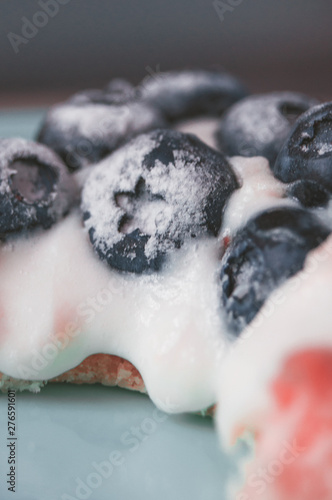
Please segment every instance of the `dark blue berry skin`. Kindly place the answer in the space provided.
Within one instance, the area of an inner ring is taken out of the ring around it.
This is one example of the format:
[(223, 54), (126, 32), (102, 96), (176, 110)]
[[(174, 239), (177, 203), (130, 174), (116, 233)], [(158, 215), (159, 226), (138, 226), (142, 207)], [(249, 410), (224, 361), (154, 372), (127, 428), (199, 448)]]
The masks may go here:
[(145, 79), (138, 88), (138, 93), (142, 99), (159, 110), (169, 122), (177, 121), (201, 115), (218, 116), (234, 103), (248, 94), (241, 82), (232, 76), (222, 71), (184, 70), (182, 71), (173, 71), (162, 73), (157, 73)]
[(264, 156), (273, 164), (296, 119), (303, 113), (317, 104), (317, 100), (311, 98), (302, 94), (293, 92), (275, 92), (271, 93), (250, 96), (233, 105), (221, 119), (216, 135), (219, 149), (229, 156), (239, 155), (248, 157), (257, 156)]
[[(165, 253), (160, 252), (153, 258), (147, 258), (145, 252), (145, 247), (149, 239), (149, 236), (136, 229), (106, 250), (104, 248), (97, 244), (97, 240), (95, 237), (95, 231), (93, 227), (89, 231), (90, 240), (94, 246), (96, 252), (100, 258), (102, 260), (106, 261), (111, 267), (120, 271), (125, 271), (133, 273), (140, 274), (147, 271), (151, 272), (155, 272), (160, 270), (164, 264), (166, 256)], [(134, 253), (135, 257), (131, 258)]]
[[(238, 186), (236, 178), (226, 159), (216, 151), (210, 148), (193, 135), (165, 129), (161, 129), (139, 136), (107, 158), (92, 171), (85, 184), (82, 195), (82, 208), (84, 223), (89, 233), (91, 242), (99, 257), (115, 269), (139, 274), (161, 270), (169, 253), (182, 246), (186, 239), (208, 236), (217, 236), (221, 225), (223, 212), (227, 199)], [(107, 224), (99, 223), (105, 219)]]
[(294, 199), (300, 203), (304, 207), (309, 209), (318, 208), (325, 208), (328, 204), (332, 195), (319, 183), (315, 181), (311, 180), (298, 180), (288, 185), (287, 190), (287, 196)]
[(273, 167), (274, 175), (283, 182), (287, 183), (302, 179), (315, 181), (331, 192), (332, 190), (332, 102), (316, 106), (312, 108), (298, 119), (290, 133), (279, 154)]
[(39, 144), (18, 138), (0, 140), (0, 236), (3, 240), (9, 235), (14, 234), (37, 227), (48, 228), (60, 218), (67, 213), (71, 205), (76, 201), (77, 193), (73, 180), (67, 172), (66, 167), (58, 157), (51, 150)]
[(129, 83), (119, 80), (113, 80), (104, 90), (96, 89), (84, 91), (74, 95), (67, 101), (52, 107), (48, 112), (37, 137), (38, 141), (53, 149), (63, 160), (71, 172), (97, 163), (131, 138), (140, 133), (160, 127), (166, 126), (165, 120), (156, 109), (136, 99), (136, 93)]
[(312, 213), (300, 208), (283, 207), (270, 209), (261, 213), (249, 221), (247, 225), (237, 233), (224, 255), (222, 259), (221, 281), (222, 285), (222, 302), (225, 312), (225, 316), (230, 332), (237, 337), (247, 324), (251, 322), (273, 290), (290, 277), (294, 275), (303, 268), (305, 258), (309, 251), (316, 247), (328, 237), (329, 231)]

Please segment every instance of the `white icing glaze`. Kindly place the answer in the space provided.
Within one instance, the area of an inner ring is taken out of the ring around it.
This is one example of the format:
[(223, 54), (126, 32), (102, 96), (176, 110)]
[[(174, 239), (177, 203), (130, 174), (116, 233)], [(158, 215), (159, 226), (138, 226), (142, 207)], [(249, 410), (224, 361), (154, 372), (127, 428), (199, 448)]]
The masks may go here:
[[(223, 355), (222, 326), (219, 311), (216, 269), (218, 241), (214, 239), (203, 241), (174, 253), (169, 271), (149, 276), (131, 276), (111, 270), (95, 256), (82, 228), (79, 215), (74, 213), (51, 231), (27, 241), (17, 241), (13, 250), (4, 245), (0, 259), (1, 276), (0, 291), (2, 315), (0, 362), (1, 371), (16, 378), (49, 379), (77, 365), (90, 354), (101, 352), (119, 355), (131, 361), (141, 372), (150, 395), (159, 406), (166, 409), (197, 410), (212, 404), (215, 400), (214, 383), (217, 367)], [(77, 327), (73, 337), (68, 332), (72, 327)]]
[[(192, 240), (171, 254), (170, 262), (163, 272), (147, 276), (128, 275), (112, 270), (94, 254), (78, 213), (74, 213), (50, 230), (25, 240), (19, 239), (12, 244), (2, 245), (0, 252), (0, 371), (13, 377), (34, 380), (49, 379), (77, 365), (89, 355), (100, 352), (122, 356), (132, 362), (141, 373), (150, 396), (159, 407), (167, 411), (197, 411), (212, 404), (216, 401), (217, 373), (227, 352), (225, 329), (221, 318), (218, 279), (220, 253), (222, 246), (220, 239)], [(225, 213), (225, 223), (220, 234), (231, 233), (251, 215), (263, 207), (276, 204), (283, 193), (282, 185), (271, 176), (267, 161), (262, 158), (236, 158), (231, 160), (243, 187), (233, 194)]]
[(274, 291), (251, 324), (242, 332), (241, 337), (234, 345), (227, 358), (220, 366), (218, 396), (219, 408), (217, 415), (217, 425), (224, 444), (230, 444), (237, 429), (250, 427), (252, 417), (256, 419), (261, 410), (271, 407), (270, 384), (280, 372), (283, 362), (292, 354), (302, 350), (313, 348), (332, 348), (332, 312), (331, 308), (332, 298), (332, 236), (327, 241), (308, 255), (303, 270)]
[(245, 225), (249, 218), (262, 211), (272, 206), (292, 206), (296, 203), (285, 197), (286, 185), (274, 178), (269, 167), (268, 159), (261, 157), (245, 158), (237, 156), (230, 159), (231, 164), (241, 186), (241, 189), (235, 191), (228, 203), (223, 222), (223, 232), (233, 235), (237, 229)]

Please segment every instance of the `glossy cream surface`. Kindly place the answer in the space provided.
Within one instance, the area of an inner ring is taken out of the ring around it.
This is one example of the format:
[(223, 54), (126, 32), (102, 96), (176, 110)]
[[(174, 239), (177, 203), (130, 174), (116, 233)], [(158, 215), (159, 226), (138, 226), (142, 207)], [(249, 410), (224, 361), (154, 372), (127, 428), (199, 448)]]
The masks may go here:
[(18, 239), (2, 245), (0, 251), (0, 371), (9, 376), (27, 380), (47, 380), (76, 366), (88, 356), (100, 352), (121, 356), (132, 362), (141, 373), (150, 396), (159, 407), (167, 411), (196, 411), (207, 407), (216, 402), (219, 386), (219, 371), (229, 354), (229, 347), (221, 309), (219, 273), (224, 236), (230, 237), (250, 216), (266, 207), (289, 202), (284, 199), (284, 187), (271, 175), (267, 160), (259, 157), (247, 159), (238, 157), (230, 160), (241, 186), (231, 197), (225, 211), (220, 237), (187, 241), (182, 248), (171, 253), (167, 264), (161, 272), (148, 275), (133, 275), (116, 271), (100, 261), (94, 252), (82, 224), (80, 212), (74, 212), (48, 231), (32, 235), (27, 239)]
[(75, 213), (51, 230), (27, 241), (18, 240), (13, 248), (3, 247), (0, 258), (2, 279), (0, 284), (1, 328), (0, 371), (13, 377), (36, 380), (51, 378), (77, 365), (90, 354), (101, 352), (119, 355), (131, 361), (141, 372), (149, 394), (161, 407), (183, 405), (187, 409), (204, 408), (215, 400), (214, 383), (217, 367), (223, 354), (222, 324), (219, 309), (216, 268), (218, 249), (218, 239), (203, 241), (177, 252), (163, 273), (146, 276), (129, 275), (112, 270), (95, 256), (82, 226), (79, 214)]

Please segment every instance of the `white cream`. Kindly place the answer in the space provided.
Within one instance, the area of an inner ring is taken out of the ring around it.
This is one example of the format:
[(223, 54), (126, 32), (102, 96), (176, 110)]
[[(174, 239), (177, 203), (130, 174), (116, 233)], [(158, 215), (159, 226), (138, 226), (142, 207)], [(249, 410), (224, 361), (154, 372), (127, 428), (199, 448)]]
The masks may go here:
[(263, 157), (243, 158), (244, 157), (233, 157), (229, 160), (237, 176), (241, 189), (235, 191), (228, 203), (223, 222), (223, 229), (224, 233), (234, 234), (237, 229), (245, 225), (249, 218), (261, 211), (273, 206), (292, 206), (296, 203), (285, 197), (286, 185), (277, 180), (272, 174), (267, 159)]
[[(0, 370), (11, 377), (35, 380), (49, 379), (75, 366), (91, 354), (100, 352), (118, 355), (130, 360), (141, 373), (150, 396), (160, 407), (169, 410), (188, 411), (201, 409), (212, 404), (216, 397), (214, 389), (217, 369), (224, 352), (217, 283), (217, 267), (218, 241), (213, 239), (192, 244), (173, 254), (170, 271), (146, 276), (132, 276), (112, 270), (95, 256), (81, 224), (79, 214), (73, 214), (53, 229), (27, 241), (17, 241), (14, 249), (3, 247), (0, 258), (0, 304), (3, 312), (0, 357)], [(68, 332), (72, 323), (77, 326), (77, 332), (72, 338)], [(60, 335), (65, 348), (61, 348)]]
[(201, 117), (195, 119), (180, 121), (174, 128), (179, 131), (185, 133), (189, 133), (197, 135), (200, 139), (211, 147), (217, 149), (217, 143), (215, 135), (218, 126), (219, 120), (213, 117)]
[(221, 238), (226, 233), (232, 233), (250, 216), (264, 207), (278, 203), (283, 195), (283, 188), (270, 172), (267, 161), (262, 158), (236, 158), (231, 161), (243, 187), (233, 194), (224, 215), (224, 222), (220, 239), (192, 240), (171, 254), (170, 263), (164, 271), (147, 276), (129, 275), (113, 270), (97, 258), (82, 226), (80, 214), (74, 213), (51, 229), (26, 240), (18, 239), (13, 246), (5, 244), (0, 249), (0, 371), (11, 377), (32, 380), (46, 380), (58, 375), (77, 365), (89, 355), (100, 352), (121, 356), (132, 362), (141, 373), (150, 396), (159, 407), (167, 411), (196, 411), (207, 407), (216, 401), (218, 382), (217, 373), (227, 353), (227, 338), (222, 319), (218, 276), (222, 246)]

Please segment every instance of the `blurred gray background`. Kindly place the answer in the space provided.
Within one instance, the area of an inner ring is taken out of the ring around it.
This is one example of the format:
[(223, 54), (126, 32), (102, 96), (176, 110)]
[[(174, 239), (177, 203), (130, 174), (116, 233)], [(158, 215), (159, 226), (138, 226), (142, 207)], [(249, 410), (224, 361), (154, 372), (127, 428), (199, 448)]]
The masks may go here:
[(23, 105), (44, 105), (65, 97), (75, 90), (104, 85), (111, 77), (122, 76), (136, 83), (152, 72), (191, 67), (224, 68), (242, 78), (253, 92), (281, 89), (299, 90), (323, 99), (331, 99), (332, 61), (332, 0), (226, 0), (217, 2), (206, 0), (1, 0), (0, 13), (0, 60), (1, 64), (0, 107), (19, 107)]

